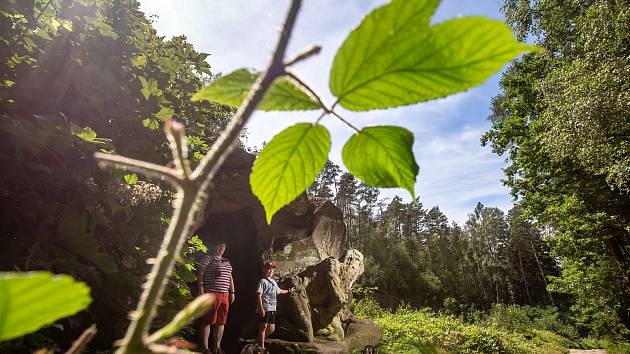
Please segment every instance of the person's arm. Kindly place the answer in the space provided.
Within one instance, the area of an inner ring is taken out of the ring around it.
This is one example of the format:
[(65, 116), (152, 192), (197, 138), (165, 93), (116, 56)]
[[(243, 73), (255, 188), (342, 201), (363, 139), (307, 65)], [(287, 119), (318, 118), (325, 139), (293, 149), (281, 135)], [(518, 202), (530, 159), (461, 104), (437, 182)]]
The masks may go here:
[(278, 291), (277, 294), (287, 294), (292, 293), (295, 289), (295, 287), (293, 287), (287, 290), (282, 289), (278, 287)]
[(206, 270), (209, 264), (209, 262), (205, 264), (201, 263), (197, 263), (197, 278), (198, 294), (199, 296), (204, 294), (203, 285), (203, 277)]
[(235, 295), (236, 291), (235, 290), (233, 278), (231, 272), (230, 274), (230, 290), (229, 288), (230, 296), (230, 303), (233, 303), (235, 299)]
[(265, 312), (263, 304), (262, 294), (264, 290), (263, 281), (261, 281), (263, 280), (259, 281), (256, 293), (257, 299), (257, 307), (259, 316), (263, 317), (265, 316)]
[(257, 304), (258, 312), (259, 316), (264, 318), (265, 314), (265, 309), (264, 311), (262, 295), (261, 293), (256, 293), (257, 297)]

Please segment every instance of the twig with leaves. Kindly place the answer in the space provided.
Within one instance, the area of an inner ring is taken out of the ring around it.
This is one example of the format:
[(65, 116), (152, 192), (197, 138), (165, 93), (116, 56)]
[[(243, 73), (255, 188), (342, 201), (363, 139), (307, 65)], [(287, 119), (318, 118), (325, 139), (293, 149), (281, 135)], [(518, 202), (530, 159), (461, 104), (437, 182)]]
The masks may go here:
[[(100, 153), (94, 154), (100, 166), (120, 168), (144, 174), (150, 177), (158, 177), (166, 180), (176, 189), (175, 210), (160, 250), (154, 261), (153, 268), (147, 279), (137, 310), (131, 316), (131, 323), (117, 353), (121, 354), (156, 353), (171, 352), (174, 348), (167, 348), (154, 342), (155, 338), (162, 338), (162, 336), (149, 336), (148, 331), (177, 257), (186, 238), (190, 234), (194, 215), (203, 205), (208, 188), (214, 176), (236, 144), (238, 136), (271, 85), (276, 78), (285, 74), (285, 53), (301, 4), (301, 0), (292, 0), (279, 40), (267, 69), (256, 81), (249, 91), (247, 98), (235, 114), (227, 128), (193, 172), (188, 160), (184, 126), (174, 121), (167, 121), (165, 125), (166, 134), (169, 141), (175, 167), (171, 168), (118, 156)], [(305, 59), (319, 51), (310, 49), (292, 60), (292, 64)]]

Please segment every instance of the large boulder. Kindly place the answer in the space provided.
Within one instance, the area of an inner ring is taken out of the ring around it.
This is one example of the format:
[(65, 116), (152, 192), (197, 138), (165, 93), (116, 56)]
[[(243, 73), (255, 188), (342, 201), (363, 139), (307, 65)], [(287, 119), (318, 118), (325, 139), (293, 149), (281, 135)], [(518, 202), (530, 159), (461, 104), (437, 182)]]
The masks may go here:
[(382, 330), (375, 322), (365, 319), (358, 319), (360, 320), (355, 320), (349, 323), (345, 331), (345, 340), (350, 350), (362, 350), (367, 347), (378, 347), (383, 335)]
[(296, 290), (288, 296), (281, 296), (278, 301), (276, 331), (275, 336), (289, 341), (306, 342), (310, 342), (314, 340), (314, 335), (308, 296), (306, 289), (302, 282), (301, 278), (296, 276), (284, 279), (279, 284), (280, 288), (288, 289), (295, 287)]
[(335, 206), (331, 201), (321, 198), (311, 198), (310, 202), (314, 210), (315, 219), (314, 222), (314, 228), (311, 233), (311, 237), (321, 259), (325, 259), (329, 257), (333, 257), (339, 259), (343, 254), (345, 250), (346, 235), (345, 232), (345, 224), (343, 220), (343, 215), (340, 209)]
[(337, 259), (330, 257), (316, 265), (308, 267), (297, 275), (302, 278), (302, 282), (306, 289), (308, 296), (311, 313), (312, 324), (315, 331), (328, 327), (331, 323), (333, 319), (343, 307), (347, 297), (345, 290), (342, 287), (340, 276), (342, 265)]

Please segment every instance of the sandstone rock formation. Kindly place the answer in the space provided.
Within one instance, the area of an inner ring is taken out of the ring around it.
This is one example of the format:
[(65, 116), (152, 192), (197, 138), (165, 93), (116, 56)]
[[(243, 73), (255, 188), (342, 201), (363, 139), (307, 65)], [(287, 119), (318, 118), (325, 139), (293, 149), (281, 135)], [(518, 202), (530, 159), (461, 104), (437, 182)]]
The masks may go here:
[[(280, 279), (279, 283), (282, 288), (296, 287), (298, 291), (288, 296), (280, 296), (278, 304), (276, 337), (273, 352), (307, 352), (311, 353), (348, 352), (350, 347), (361, 349), (363, 344), (375, 346), (380, 339), (380, 329), (373, 323), (355, 320), (350, 311), (352, 294), (351, 287), (363, 272), (363, 256), (357, 250), (345, 250), (346, 238), (342, 212), (331, 202), (320, 198), (309, 198), (304, 194), (274, 216), (271, 225), (267, 225), (263, 208), (251, 191), (248, 178), (255, 157), (242, 150), (236, 150), (230, 156), (216, 177), (203, 218), (204, 222), (197, 232), (206, 243), (222, 238), (228, 246), (225, 256), (233, 263), (234, 278), (239, 295), (231, 310), (223, 342), (234, 343), (240, 335), (251, 339), (256, 328), (255, 307), (255, 286), (260, 277), (262, 261), (274, 261), (278, 267), (276, 274)], [(242, 328), (249, 328), (249, 333), (240, 333)], [(236, 345), (229, 351), (234, 352)]]

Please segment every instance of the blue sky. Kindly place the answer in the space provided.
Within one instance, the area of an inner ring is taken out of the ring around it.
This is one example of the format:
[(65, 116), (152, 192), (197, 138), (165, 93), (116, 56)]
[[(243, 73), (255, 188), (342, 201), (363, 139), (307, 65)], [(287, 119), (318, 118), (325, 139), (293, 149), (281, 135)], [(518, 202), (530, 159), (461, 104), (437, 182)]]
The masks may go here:
[[(491, 153), (490, 149), (481, 147), (479, 141), (481, 135), (490, 128), (486, 118), (490, 112), (490, 101), (499, 91), (500, 74), (496, 74), (484, 84), (471, 90), (431, 102), (400, 108), (358, 113), (341, 110), (342, 115), (358, 127), (377, 125), (400, 125), (414, 132), (415, 137), (414, 154), (421, 169), (416, 184), (416, 191), (425, 207), (439, 206), (449, 219), (462, 224), (478, 201), (488, 206), (497, 206), (507, 211), (512, 204), (508, 189), (502, 185), (504, 159)], [(169, 37), (184, 34), (197, 50), (211, 54), (207, 59), (214, 72), (228, 73), (240, 67), (263, 69), (275, 44), (278, 30), (288, 5), (289, 0), (141, 0), (141, 9), (148, 15), (156, 15), (155, 24), (159, 35)], [(305, 0), (289, 48), (289, 56), (314, 44), (324, 47), (320, 54), (295, 66), (296, 70), (322, 95), (328, 104), (334, 102), (326, 84), (335, 52), (348, 34), (370, 10), (387, 2), (360, 0)], [(257, 112), (248, 125), (248, 146), (259, 146), (286, 127), (296, 122), (313, 122), (320, 112), (305, 112), (273, 113)], [(484, 16), (501, 20), (499, 0), (443, 0), (432, 19), (433, 23), (460, 16)], [(353, 132), (330, 116), (321, 121), (332, 134), (331, 160), (342, 166), (341, 148)], [(407, 201), (411, 200), (409, 194), (402, 189), (385, 189), (380, 192), (383, 198), (401, 195)]]

